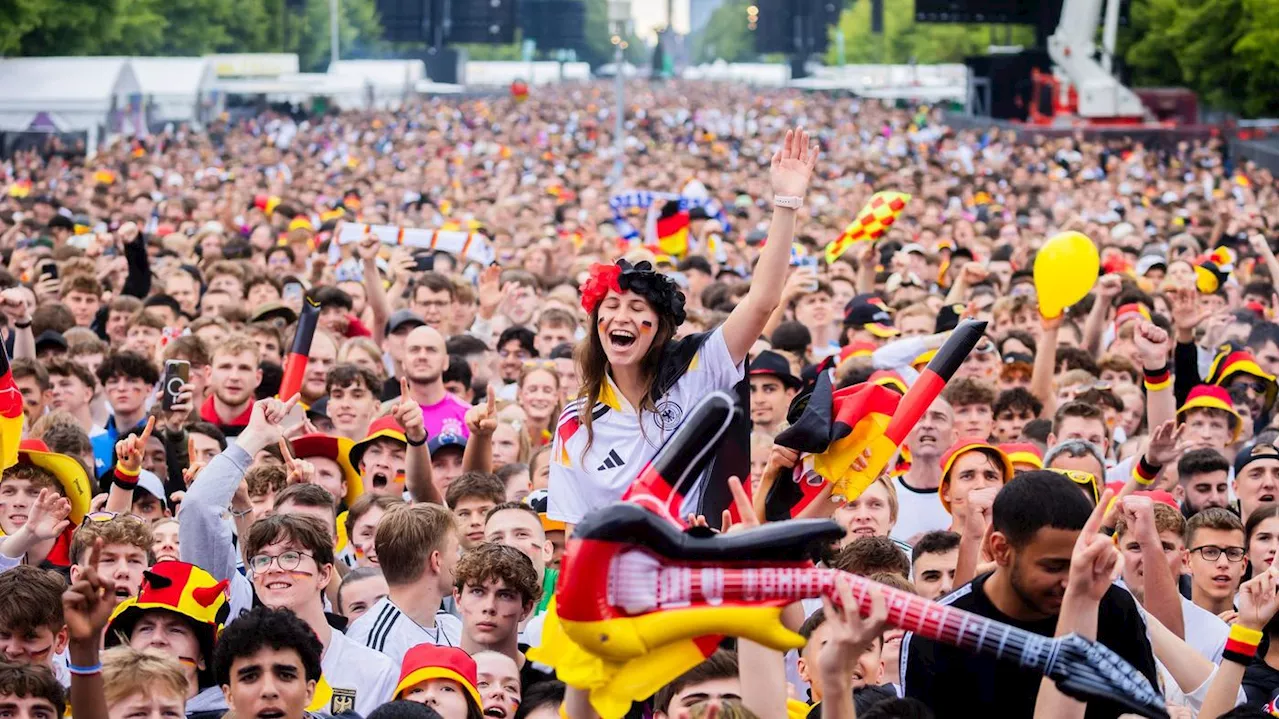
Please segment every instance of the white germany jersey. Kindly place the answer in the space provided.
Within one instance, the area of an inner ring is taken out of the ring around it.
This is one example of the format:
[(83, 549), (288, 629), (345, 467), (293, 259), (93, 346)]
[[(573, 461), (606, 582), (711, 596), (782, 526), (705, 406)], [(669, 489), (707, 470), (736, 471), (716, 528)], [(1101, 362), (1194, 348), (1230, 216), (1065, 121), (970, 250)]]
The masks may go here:
[(398, 682), (400, 666), (383, 654), (369, 648), (334, 630), (322, 659), (322, 686), (318, 684), (313, 710), (326, 714), (354, 713), (364, 716), (391, 700)]
[(408, 616), (387, 597), (383, 597), (348, 628), (347, 638), (386, 655), (399, 668), (407, 651), (414, 646), (425, 643), (441, 646), (459, 647), (462, 628), (460, 620), (452, 615), (442, 612), (435, 614), (435, 628), (424, 628)]
[(585, 400), (580, 398), (569, 404), (560, 417), (554, 437), (548, 489), (548, 518), (577, 524), (592, 510), (621, 498), (639, 472), (653, 457), (693, 408), (708, 394), (716, 390), (730, 391), (743, 377), (743, 365), (734, 365), (720, 328), (706, 334), (694, 335), (673, 343), (666, 353), (659, 371), (659, 387), (668, 387), (654, 402), (654, 411), (644, 411), (641, 417), (607, 376), (599, 401), (591, 408), (593, 440), (587, 448), (587, 432), (581, 421)]

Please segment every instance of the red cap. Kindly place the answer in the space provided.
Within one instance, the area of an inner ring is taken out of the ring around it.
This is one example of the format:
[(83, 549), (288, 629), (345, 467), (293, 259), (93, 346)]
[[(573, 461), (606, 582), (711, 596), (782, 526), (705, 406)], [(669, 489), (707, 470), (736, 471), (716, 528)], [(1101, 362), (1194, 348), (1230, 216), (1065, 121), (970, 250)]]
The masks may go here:
[(1037, 445), (1027, 442), (1022, 443), (1011, 443), (999, 444), (999, 448), (1009, 459), (1012, 464), (1022, 463), (1031, 465), (1037, 469), (1043, 469), (1043, 453)]
[(484, 706), (476, 686), (477, 682), (477, 664), (464, 650), (452, 647), (443, 647), (425, 643), (413, 647), (405, 654), (402, 664), (400, 678), (393, 697), (398, 698), (403, 692), (422, 682), (437, 678), (454, 680), (462, 686), (474, 702), (477, 709)]

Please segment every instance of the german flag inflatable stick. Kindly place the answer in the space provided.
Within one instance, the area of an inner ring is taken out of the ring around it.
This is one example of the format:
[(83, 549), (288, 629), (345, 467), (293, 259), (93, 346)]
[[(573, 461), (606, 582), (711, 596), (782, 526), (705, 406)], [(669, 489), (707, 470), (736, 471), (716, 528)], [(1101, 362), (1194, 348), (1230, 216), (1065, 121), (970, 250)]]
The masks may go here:
[[(778, 621), (783, 604), (823, 596), (852, 599), (864, 616), (871, 611), (874, 591), (882, 593), (889, 623), (950, 646), (1012, 662), (1050, 677), (1064, 693), (1082, 701), (1104, 697), (1146, 717), (1167, 717), (1162, 697), (1145, 677), (1107, 647), (1074, 634), (1053, 640), (834, 569), (821, 569), (802, 559), (809, 545), (837, 540), (845, 531), (831, 520), (790, 520), (724, 535), (684, 532), (637, 504), (618, 502), (591, 513), (575, 529), (563, 556), (555, 600), (545, 621), (541, 646), (528, 651), (530, 658), (555, 667), (559, 679), (589, 693), (593, 708), (605, 719), (622, 718), (631, 707), (694, 666), (713, 651), (719, 635), (742, 637), (780, 651), (802, 647), (805, 641)], [(1096, 531), (1102, 520), (1101, 507), (1084, 531)]]
[[(832, 497), (850, 500), (858, 497), (886, 467), (909, 433), (983, 335), (987, 323), (968, 319), (959, 324), (904, 396), (887, 387), (869, 382), (832, 392), (830, 373), (823, 373), (811, 394), (796, 396), (788, 418), (793, 424), (777, 436), (776, 443), (808, 454), (796, 471), (797, 482), (775, 482), (766, 503), (766, 517), (772, 519), (792, 516), (814, 498), (825, 482), (833, 484)], [(858, 460), (869, 450), (864, 466)]]
[(290, 351), (285, 361), (278, 397), (286, 400), (293, 397), (301, 389), (310, 351), (320, 312), (320, 306), (311, 299), (306, 297), (299, 318)]
[(686, 497), (692, 494), (695, 485), (715, 456), (717, 445), (734, 421), (737, 409), (731, 396), (723, 392), (713, 392), (699, 403), (657, 454), (642, 470), (622, 499), (635, 503), (683, 528), (684, 524), (681, 514), (681, 505)]
[(23, 426), (23, 412), (24, 404), (22, 395), (12, 374), (8, 353), (4, 347), (0, 345), (0, 469), (6, 469), (17, 463), (19, 447), (22, 438)]

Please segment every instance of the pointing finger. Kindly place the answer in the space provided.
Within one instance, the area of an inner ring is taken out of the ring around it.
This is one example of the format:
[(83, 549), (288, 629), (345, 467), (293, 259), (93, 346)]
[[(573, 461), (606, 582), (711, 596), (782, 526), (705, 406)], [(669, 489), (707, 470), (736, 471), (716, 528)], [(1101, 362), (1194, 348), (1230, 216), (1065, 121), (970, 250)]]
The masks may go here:
[(300, 401), (300, 393), (295, 393), (285, 404), (282, 411), (282, 415), (288, 415), (292, 410)]
[(401, 377), (400, 379), (401, 401), (407, 401), (409, 398), (409, 390), (407, 377)]
[(496, 392), (487, 392), (486, 416), (491, 416), (495, 413), (496, 397)]
[(155, 415), (151, 415), (148, 419), (147, 423), (139, 440), (138, 445), (140, 449), (144, 447), (147, 441), (151, 437), (155, 424)]
[(296, 463), (293, 457), (289, 443), (281, 436), (278, 440), (278, 445), (283, 459), (285, 463), (290, 469), (294, 469), (296, 467)]

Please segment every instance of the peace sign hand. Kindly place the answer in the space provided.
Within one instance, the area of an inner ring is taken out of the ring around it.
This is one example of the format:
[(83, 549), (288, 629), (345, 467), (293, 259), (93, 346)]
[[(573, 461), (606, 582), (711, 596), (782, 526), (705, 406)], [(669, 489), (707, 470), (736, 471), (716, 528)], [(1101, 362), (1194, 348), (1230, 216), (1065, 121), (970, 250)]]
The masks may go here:
[(1079, 534), (1071, 557), (1067, 589), (1067, 593), (1095, 602), (1100, 601), (1121, 568), (1119, 552), (1111, 538), (1100, 533), (1104, 515), (1115, 491), (1107, 489), (1100, 498), (1085, 526)]

